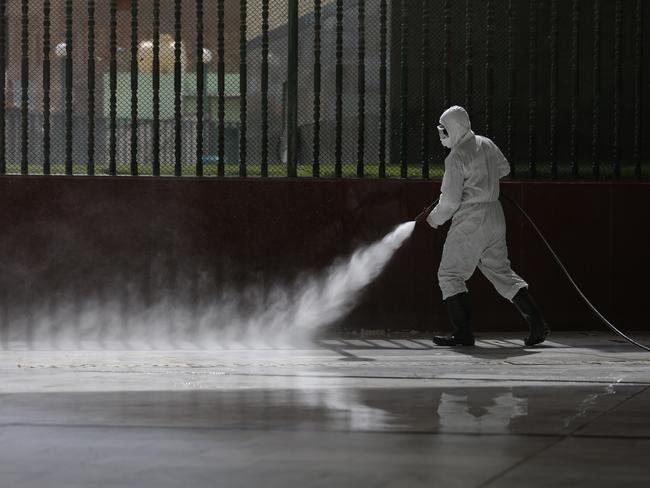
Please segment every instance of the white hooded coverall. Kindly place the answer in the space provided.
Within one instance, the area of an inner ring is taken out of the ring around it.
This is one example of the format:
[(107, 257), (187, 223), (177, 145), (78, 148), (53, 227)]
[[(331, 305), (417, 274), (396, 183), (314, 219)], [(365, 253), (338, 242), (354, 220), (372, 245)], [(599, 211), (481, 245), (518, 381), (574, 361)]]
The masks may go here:
[(519, 289), (529, 286), (524, 280), (512, 271), (507, 253), (505, 220), (499, 198), (499, 180), (510, 172), (509, 163), (497, 146), (488, 138), (475, 135), (471, 128), (469, 116), (463, 108), (455, 106), (445, 111), (439, 121), (448, 131), (452, 150), (445, 160), (445, 168), (439, 202), (428, 216), (426, 221), (435, 229), (451, 218), (452, 223), (447, 235), (438, 272), (439, 285), (444, 299), (467, 291), (466, 282), (472, 275), (477, 266), (501, 296), (511, 301)]

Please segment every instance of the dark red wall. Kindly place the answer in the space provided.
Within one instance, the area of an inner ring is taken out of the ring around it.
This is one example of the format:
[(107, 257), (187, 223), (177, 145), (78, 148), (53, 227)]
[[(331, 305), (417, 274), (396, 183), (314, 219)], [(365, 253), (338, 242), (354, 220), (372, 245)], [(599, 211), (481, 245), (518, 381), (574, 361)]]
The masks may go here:
[[(194, 179), (107, 177), (1, 177), (0, 182), (0, 287), (0, 317), (3, 324), (29, 323), (30, 311), (47, 306), (56, 308), (57, 301), (73, 297), (78, 303), (89, 297), (126, 301), (135, 296), (150, 303), (167, 293), (191, 298), (199, 288), (208, 296), (228, 286), (244, 287), (248, 284), (268, 284), (290, 280), (303, 271), (323, 269), (336, 258), (346, 256), (362, 244), (378, 240), (398, 224), (412, 218), (438, 195), (438, 182), (389, 180)], [(643, 314), (647, 291), (650, 208), (650, 183), (536, 183), (506, 182), (501, 190), (521, 204), (538, 224), (587, 295), (609, 317), (625, 329), (648, 329), (647, 315)], [(398, 252), (379, 279), (368, 287), (359, 306), (339, 325), (351, 329), (427, 330), (447, 328), (447, 320), (437, 285), (436, 270), (447, 228), (436, 230), (422, 226)], [(554, 329), (600, 328), (598, 322), (584, 306), (528, 226), (505, 202), (512, 267), (530, 283), (531, 290)], [(512, 305), (500, 298), (478, 271), (469, 284), (478, 330), (511, 330), (524, 328)]]

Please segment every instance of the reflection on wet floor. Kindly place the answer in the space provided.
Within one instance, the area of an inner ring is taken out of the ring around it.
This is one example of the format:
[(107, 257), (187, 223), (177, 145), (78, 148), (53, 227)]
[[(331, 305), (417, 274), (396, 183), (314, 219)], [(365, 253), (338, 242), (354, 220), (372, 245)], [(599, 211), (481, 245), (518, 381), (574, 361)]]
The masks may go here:
[(646, 459), (650, 444), (650, 379), (648, 355), (612, 341), (610, 336), (557, 336), (544, 348), (523, 348), (517, 335), (482, 338), (475, 349), (434, 348), (425, 339), (329, 339), (312, 348), (183, 350), (27, 350), (11, 346), (0, 354), (0, 488), (135, 486), (139, 488), (211, 487), (270, 486), (337, 487), (524, 486), (647, 486), (650, 470)]
[(442, 393), (437, 411), (439, 419), (439, 431), (444, 432), (454, 432), (465, 431), (479, 433), (487, 432), (494, 433), (510, 431), (511, 421), (516, 418), (527, 415), (527, 398), (517, 398), (510, 392), (501, 394), (487, 401), (472, 401), (470, 393), (463, 395), (458, 395)]
[(639, 392), (641, 387), (625, 386), (535, 387), (496, 388), (476, 387), (434, 388), (319, 388), (305, 382), (304, 387), (210, 391), (20, 393), (4, 395), (0, 410), (4, 423), (21, 423), (54, 425), (143, 426), (306, 430), (396, 432), (464, 433), (469, 434), (564, 434), (610, 408), (623, 397)]

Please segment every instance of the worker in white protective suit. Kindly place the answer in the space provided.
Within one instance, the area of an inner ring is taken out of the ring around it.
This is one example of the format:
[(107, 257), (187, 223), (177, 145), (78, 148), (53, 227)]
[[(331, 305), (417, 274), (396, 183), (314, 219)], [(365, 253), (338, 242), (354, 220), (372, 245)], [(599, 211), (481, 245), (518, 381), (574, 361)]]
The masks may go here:
[(477, 267), (493, 285), (500, 295), (514, 303), (530, 327), (529, 335), (523, 340), (528, 347), (543, 342), (550, 331), (534, 301), (527, 290), (528, 284), (512, 270), (507, 252), (505, 219), (499, 199), (499, 180), (510, 172), (509, 163), (497, 146), (490, 139), (477, 135), (472, 131), (468, 114), (462, 107), (454, 106), (445, 111), (440, 118), (438, 129), (442, 145), (452, 150), (445, 160), (445, 167), (439, 202), (428, 215), (426, 210), (415, 219), (419, 223), (426, 221), (434, 230), (452, 218), (452, 223), (447, 235), (438, 272), (439, 284), (454, 330), (449, 336), (434, 336), (434, 344), (449, 346), (473, 346), (474, 342), (471, 313), (466, 282), (472, 275)]

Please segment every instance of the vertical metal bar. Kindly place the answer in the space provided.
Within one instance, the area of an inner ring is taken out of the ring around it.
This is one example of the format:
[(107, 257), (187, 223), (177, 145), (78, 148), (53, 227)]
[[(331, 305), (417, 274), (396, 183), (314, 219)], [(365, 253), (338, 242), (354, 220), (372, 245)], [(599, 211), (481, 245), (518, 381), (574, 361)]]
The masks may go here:
[(387, 0), (381, 0), (380, 5), (380, 66), (379, 71), (380, 93), (380, 105), (379, 109), (380, 113), (379, 156), (379, 178), (385, 178), (386, 158), (387, 106)]
[(29, 0), (22, 0), (21, 17), (21, 23), (22, 27), (21, 34), (21, 174), (26, 175), (29, 171), (29, 157), (28, 153), (29, 143)]
[(298, 123), (297, 119), (298, 113), (298, 7), (298, 0), (289, 0), (288, 11), (288, 69), (287, 112), (287, 169), (289, 177), (297, 177), (297, 153)]
[(342, 177), (342, 100), (343, 78), (342, 56), (343, 48), (343, 0), (337, 0), (336, 7), (336, 98), (336, 115), (335, 158), (335, 177)]
[(557, 139), (556, 135), (557, 129), (557, 115), (558, 71), (558, 0), (551, 0), (550, 27), (550, 115), (549, 152), (551, 179), (557, 178)]
[(218, 176), (225, 176), (225, 133), (224, 129), (225, 123), (225, 62), (224, 58), (225, 54), (224, 16), (225, 18), (224, 0), (217, 0), (217, 44), (218, 60), (217, 64), (218, 76)]
[(153, 152), (152, 157), (153, 164), (152, 170), (153, 176), (160, 176), (160, 12), (160, 0), (153, 0), (153, 65), (152, 69), (153, 95), (153, 141), (152, 148)]
[(465, 100), (465, 108), (471, 115), (473, 102), (473, 82), (472, 33), (472, 18), (473, 14), (472, 9), (472, 0), (466, 0), (465, 23), (465, 69), (466, 73)]
[(429, 138), (430, 130), (429, 126), (430, 112), (430, 91), (430, 64), (429, 60), (430, 56), (430, 17), (429, 0), (422, 0), (422, 28), (421, 51), (422, 88), (421, 103), (421, 169), (423, 178), (429, 178), (429, 163), (430, 151)]
[(641, 107), (643, 87), (642, 70), (641, 71), (642, 61), (643, 23), (643, 17), (642, 0), (637, 0), (636, 5), (635, 49), (634, 60), (634, 74), (635, 90), (634, 113), (634, 127), (633, 152), (634, 170), (635, 178), (642, 179), (641, 162), (641, 136), (642, 130)]
[(50, 74), (51, 64), (50, 60), (51, 38), (51, 2), (48, 0), (44, 0), (43, 5), (43, 175), (49, 175), (51, 171), (51, 98), (50, 94), (51, 88), (51, 78)]
[(95, 159), (94, 155), (95, 149), (95, 95), (96, 83), (95, 79), (96, 75), (95, 52), (95, 0), (88, 0), (87, 8), (88, 18), (88, 64), (87, 68), (88, 86), (88, 116), (87, 159), (87, 174), (91, 176), (95, 174)]
[(529, 161), (529, 175), (532, 179), (536, 177), (536, 159), (537, 155), (536, 140), (536, 95), (537, 79), (536, 81), (537, 53), (537, 0), (530, 0), (529, 21), (529, 51), (528, 55), (529, 61), (529, 104), (528, 125)]
[(109, 62), (110, 92), (109, 110), (110, 126), (109, 157), (109, 175), (116, 175), (117, 169), (116, 159), (117, 133), (117, 39), (117, 0), (111, 0), (110, 7), (110, 64)]
[(314, 41), (313, 45), (314, 55), (314, 90), (313, 113), (314, 124), (313, 129), (313, 162), (312, 173), (313, 177), (320, 177), (320, 108), (321, 86), (321, 0), (314, 0)]
[(445, 0), (444, 7), (444, 24), (443, 28), (444, 32), (444, 45), (443, 68), (444, 77), (443, 90), (444, 107), (446, 108), (450, 106), (451, 92), (451, 65), (450, 61), (451, 55), (451, 0)]
[(66, 130), (66, 146), (65, 175), (73, 175), (73, 161), (72, 157), (73, 143), (73, 122), (72, 118), (73, 112), (73, 0), (66, 0), (65, 8), (66, 28), (66, 47), (65, 68), (66, 90), (65, 110)]
[(493, 9), (492, 0), (486, 0), (486, 57), (485, 61), (486, 81), (485, 119), (485, 133), (487, 137), (491, 137), (492, 129), (492, 101), (494, 93), (494, 76), (492, 63), (493, 53), (493, 36), (494, 32), (493, 17)]
[(175, 176), (182, 176), (182, 168), (181, 159), (182, 155), (181, 148), (182, 115), (181, 111), (182, 95), (182, 65), (181, 61), (182, 35), (182, 0), (175, 0), (174, 24), (175, 32), (175, 36), (174, 51), (175, 55), (174, 70), (174, 104), (175, 136), (175, 159), (174, 172)]
[(516, 78), (516, 73), (514, 65), (514, 23), (515, 19), (514, 0), (509, 0), (508, 9), (508, 43), (507, 68), (508, 86), (507, 109), (507, 154), (510, 164), (510, 176), (513, 177), (516, 175), (516, 166), (514, 152), (513, 121), (514, 117), (514, 102)]
[(408, 178), (408, 17), (407, 0), (401, 0), (401, 7), (400, 66), (400, 170), (401, 178)]
[(203, 176), (203, 154), (204, 110), (205, 80), (204, 49), (204, 38), (203, 0), (196, 0), (197, 32), (197, 40), (196, 51), (197, 57), (196, 80), (197, 99), (196, 104), (197, 119), (196, 148), (196, 176)]
[(6, 172), (6, 67), (7, 63), (6, 59), (7, 45), (7, 0), (0, 0), (0, 174), (4, 175)]
[(622, 13), (622, 0), (616, 0), (615, 9), (614, 60), (614, 114), (613, 141), (612, 146), (613, 176), (616, 180), (620, 178), (620, 156), (619, 152), (620, 132), (620, 109), (621, 87), (621, 35)]
[(268, 136), (269, 126), (268, 108), (269, 76), (269, 0), (262, 0), (262, 54), (261, 77), (261, 104), (262, 126), (262, 138), (261, 171), (261, 177), (268, 177), (268, 152), (269, 140)]
[(571, 71), (571, 127), (570, 160), (572, 177), (576, 179), (579, 175), (579, 164), (577, 160), (577, 125), (578, 109), (577, 105), (578, 101), (579, 81), (579, 69), (578, 65), (579, 47), (579, 0), (572, 0), (572, 12)]
[(598, 179), (600, 176), (599, 142), (600, 122), (600, 62), (600, 39), (601, 17), (600, 12), (601, 0), (594, 0), (593, 35), (593, 66), (592, 77), (593, 83), (592, 106), (592, 168), (593, 176)]
[(364, 178), (364, 161), (365, 139), (365, 0), (358, 0), (358, 65), (357, 69), (358, 73), (358, 114), (357, 147), (357, 178)]
[(131, 72), (130, 74), (131, 82), (131, 151), (130, 172), (133, 177), (138, 175), (138, 99), (138, 29), (138, 0), (131, 0)]
[[(244, 178), (247, 174), (246, 167), (247, 148), (246, 146), (247, 124), (247, 59), (246, 55), (247, 31), (247, 0), (240, 0), (240, 73), (239, 77), (240, 97), (240, 117), (239, 160), (239, 176)], [(297, 81), (296, 83), (296, 93), (297, 91)]]

